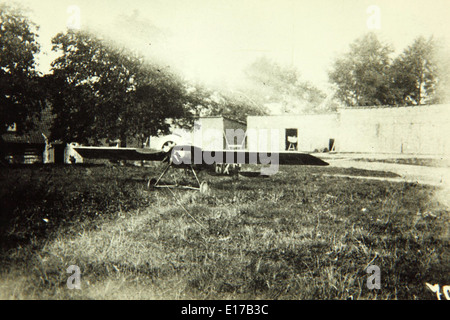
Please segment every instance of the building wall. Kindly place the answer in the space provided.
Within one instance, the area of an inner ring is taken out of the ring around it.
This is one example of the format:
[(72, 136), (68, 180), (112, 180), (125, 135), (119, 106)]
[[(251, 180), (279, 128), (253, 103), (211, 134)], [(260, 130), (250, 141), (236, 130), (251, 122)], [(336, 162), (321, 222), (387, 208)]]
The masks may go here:
[[(193, 133), (194, 144), (206, 150), (221, 150), (225, 149), (230, 145), (239, 145), (243, 144), (245, 148), (245, 133), (247, 127), (245, 123), (222, 117), (202, 117), (196, 121), (195, 129)], [(225, 136), (228, 134), (227, 139)]]
[(341, 115), (340, 122), (339, 139), (336, 144), (337, 151), (342, 152), (394, 153), (399, 154), (450, 154), (450, 145), (447, 139), (450, 135), (449, 125), (450, 121), (450, 105), (427, 105), (423, 106), (387, 108), (346, 108), (339, 111)]
[[(450, 154), (450, 144), (448, 140), (450, 136), (450, 105), (431, 105), (408, 107), (384, 107), (346, 108), (340, 109), (337, 113), (323, 114), (290, 115), (272, 116), (252, 116), (247, 118), (248, 134), (248, 150), (286, 150), (286, 129), (298, 129), (298, 151), (310, 152), (322, 150), (329, 147), (330, 139), (334, 139), (335, 152), (382, 153), (429, 155)], [(249, 134), (253, 129), (257, 134)], [(274, 143), (269, 139), (275, 138)]]
[(206, 150), (222, 150), (224, 147), (224, 122), (222, 117), (207, 117), (197, 119), (194, 134), (194, 145)]
[(337, 139), (339, 120), (339, 114), (334, 113), (328, 114), (316, 114), (294, 115), (266, 116), (249, 116), (247, 119), (247, 125), (248, 129), (255, 130), (254, 134), (247, 133), (248, 150), (258, 150), (279, 151), (286, 150), (286, 129), (297, 129), (298, 137), (297, 150), (307, 152), (328, 148), (330, 139)]
[(225, 118), (223, 119), (225, 138), (225, 143), (223, 147), (224, 149), (228, 148), (241, 149), (246, 149), (246, 136), (247, 124)]
[(234, 140), (238, 143), (241, 143), (245, 136), (246, 124), (238, 121), (236, 121), (222, 117), (203, 117), (196, 120), (194, 125), (193, 130), (189, 130), (173, 127), (171, 131), (173, 134), (166, 136), (154, 137), (150, 137), (150, 148), (156, 149), (160, 149), (162, 144), (167, 140), (173, 141), (177, 144), (191, 144), (206, 150), (221, 150), (226, 148), (227, 144), (225, 138), (226, 129), (242, 129), (242, 135), (240, 135)]
[(80, 145), (77, 143), (69, 143), (71, 144), (66, 144), (66, 148), (64, 150), (64, 163), (69, 164), (80, 163), (84, 163), (83, 158), (78, 152), (74, 150), (74, 147)]
[(5, 143), (1, 145), (1, 154), (5, 157), (5, 161), (10, 164), (26, 164), (43, 163), (44, 144), (20, 143)]

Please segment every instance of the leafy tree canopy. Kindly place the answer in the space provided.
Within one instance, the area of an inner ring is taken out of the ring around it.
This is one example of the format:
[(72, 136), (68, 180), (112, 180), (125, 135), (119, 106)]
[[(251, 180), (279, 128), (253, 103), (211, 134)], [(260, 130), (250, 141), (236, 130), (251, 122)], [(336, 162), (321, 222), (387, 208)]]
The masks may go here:
[(436, 59), (436, 47), (432, 38), (419, 37), (396, 58), (392, 60), (391, 55), (393, 51), (391, 47), (379, 41), (375, 33), (369, 33), (353, 42), (348, 52), (334, 61), (333, 68), (329, 74), (329, 78), (336, 88), (336, 97), (345, 104), (351, 106), (398, 105), (415, 105), (427, 103), (435, 103), (440, 101), (436, 88), (439, 84), (439, 64)]
[(206, 116), (222, 116), (241, 121), (246, 121), (247, 116), (258, 115), (263, 115), (267, 114), (267, 110), (262, 106), (258, 104), (241, 92), (218, 91), (198, 84), (190, 85), (188, 92), (188, 98), (190, 110), (195, 110), (195, 114), (197, 117)]
[(397, 104), (411, 104), (415, 105), (429, 102), (433, 102), (436, 84), (437, 66), (435, 59), (435, 46), (432, 38), (426, 39), (423, 37), (419, 37), (414, 40), (413, 44), (407, 47), (393, 62), (391, 67), (392, 83), (392, 87), (396, 96)]
[(43, 95), (39, 77), (35, 69), (35, 56), (39, 51), (39, 45), (37, 41), (37, 26), (28, 19), (22, 12), (22, 10), (0, 2), (0, 110), (1, 132), (5, 132), (8, 127), (15, 123), (18, 131), (21, 132), (32, 127), (34, 118), (38, 116), (43, 104)]
[(169, 125), (166, 119), (179, 120), (192, 118), (192, 114), (185, 106), (186, 86), (174, 75), (165, 69), (149, 63), (141, 55), (129, 51), (108, 40), (96, 36), (86, 31), (68, 31), (53, 37), (53, 50), (61, 52), (61, 56), (52, 63), (54, 83), (53, 91), (53, 111), (56, 116), (52, 131), (52, 139), (93, 143), (103, 139), (121, 139), (122, 143), (131, 138), (144, 139), (148, 136), (168, 132)]
[(317, 88), (308, 82), (301, 79), (299, 72), (296, 68), (292, 67), (281, 66), (265, 57), (262, 57), (247, 67), (245, 72), (251, 84), (246, 91), (251, 98), (259, 104), (263, 105), (280, 104), (282, 112), (293, 112), (316, 111), (317, 108), (324, 100), (327, 96)]
[(383, 105), (389, 104), (394, 101), (389, 89), (389, 79), (388, 74), (390, 63), (390, 55), (393, 51), (391, 47), (379, 41), (374, 33), (369, 33), (364, 36), (354, 41), (350, 46), (350, 50), (343, 56), (335, 60), (332, 71), (329, 74), (330, 81), (337, 86), (336, 95), (339, 100), (350, 106), (360, 106)]

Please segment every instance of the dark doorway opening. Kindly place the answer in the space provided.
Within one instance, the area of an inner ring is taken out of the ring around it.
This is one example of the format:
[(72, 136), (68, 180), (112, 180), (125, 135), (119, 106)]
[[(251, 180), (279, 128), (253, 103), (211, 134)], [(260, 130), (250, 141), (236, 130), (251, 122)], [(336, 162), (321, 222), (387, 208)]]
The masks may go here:
[(286, 135), (285, 133), (286, 140), (285, 141), (285, 150), (290, 151), (297, 151), (298, 149), (298, 129), (290, 128), (285, 130)]
[(335, 143), (335, 139), (330, 138), (329, 141), (329, 146), (328, 150), (331, 152), (332, 151), (334, 151)]

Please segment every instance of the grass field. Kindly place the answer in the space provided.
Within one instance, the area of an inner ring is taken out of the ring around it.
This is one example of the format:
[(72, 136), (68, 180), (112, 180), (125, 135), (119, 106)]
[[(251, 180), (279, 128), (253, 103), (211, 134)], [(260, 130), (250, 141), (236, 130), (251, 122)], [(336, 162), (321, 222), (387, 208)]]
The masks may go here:
[[(182, 190), (147, 189), (146, 179), (156, 169), (128, 166), (94, 165), (55, 166), (34, 166), (0, 167), (1, 190), (0, 253), (0, 299), (320, 299), (437, 299), (425, 286), (425, 282), (450, 286), (449, 213), (433, 196), (436, 190), (432, 187), (415, 184), (353, 179), (334, 177), (329, 174), (374, 175), (363, 170), (323, 167), (282, 167), (277, 175), (265, 178), (239, 178), (204, 176), (210, 183), (210, 194)], [(365, 270), (371, 263), (381, 268), (381, 290), (369, 290), (366, 286), (368, 275)], [(69, 265), (78, 265), (81, 271), (81, 290), (69, 290), (66, 284), (70, 274), (66, 272)], [(393, 176), (389, 173), (376, 172), (376, 176)]]

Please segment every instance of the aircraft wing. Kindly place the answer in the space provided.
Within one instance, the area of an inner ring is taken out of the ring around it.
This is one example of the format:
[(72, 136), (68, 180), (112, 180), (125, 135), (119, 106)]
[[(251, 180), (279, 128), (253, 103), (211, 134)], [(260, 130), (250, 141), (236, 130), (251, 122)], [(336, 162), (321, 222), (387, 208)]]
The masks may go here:
[(224, 163), (256, 164), (264, 164), (275, 163), (277, 160), (279, 165), (306, 165), (325, 166), (330, 164), (316, 157), (306, 153), (294, 152), (291, 151), (287, 152), (256, 152), (252, 151), (232, 150), (224, 150), (223, 155)]
[(228, 150), (206, 151), (194, 146), (176, 146), (172, 149), (171, 154), (172, 158), (176, 164), (245, 164), (268, 164), (291, 165), (307, 165), (326, 166), (328, 163), (316, 157), (306, 153), (288, 151), (278, 152), (261, 152), (242, 150)]
[[(294, 152), (262, 152), (237, 150), (204, 151), (199, 148), (190, 146), (175, 146), (173, 150), (168, 152), (157, 150), (142, 148), (93, 147), (88, 146), (78, 146), (73, 148), (84, 158), (93, 159), (125, 160), (140, 161), (140, 160), (157, 161), (161, 161), (165, 159), (170, 152), (174, 158), (174, 152), (181, 150), (185, 152), (174, 162), (177, 164), (211, 163), (240, 164), (273, 164), (286, 165), (307, 165), (326, 166), (328, 163), (316, 157), (306, 153)], [(194, 153), (195, 149), (200, 157), (200, 163), (195, 157)]]
[(128, 148), (106, 147), (78, 146), (72, 148), (84, 158), (93, 159), (125, 160), (140, 161), (140, 160), (157, 161), (161, 161), (167, 156), (167, 152), (150, 149), (142, 148)]
[(326, 166), (330, 164), (326, 162), (321, 159), (310, 154), (305, 153), (289, 152), (281, 152), (279, 153), (280, 163), (282, 165), (305, 165)]

